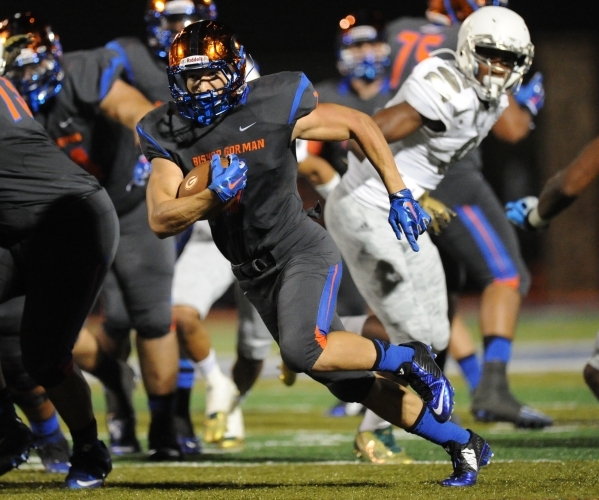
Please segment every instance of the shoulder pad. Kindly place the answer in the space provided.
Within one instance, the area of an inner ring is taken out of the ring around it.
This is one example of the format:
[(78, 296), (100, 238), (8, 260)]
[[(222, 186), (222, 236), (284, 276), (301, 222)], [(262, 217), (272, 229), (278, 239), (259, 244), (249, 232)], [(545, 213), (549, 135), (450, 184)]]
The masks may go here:
[(421, 78), (429, 83), (432, 88), (439, 94), (443, 102), (449, 102), (457, 95), (461, 93), (463, 89), (461, 78), (455, 69), (447, 62), (439, 58), (431, 57), (420, 63), (414, 70), (413, 76), (417, 79)]

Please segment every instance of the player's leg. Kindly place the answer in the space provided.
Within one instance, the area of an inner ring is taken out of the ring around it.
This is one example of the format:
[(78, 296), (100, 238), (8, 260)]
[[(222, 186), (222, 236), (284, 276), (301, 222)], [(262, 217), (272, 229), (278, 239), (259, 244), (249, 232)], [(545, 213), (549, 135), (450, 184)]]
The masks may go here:
[[(427, 234), (420, 236), (420, 252), (414, 254), (405, 242), (398, 242), (392, 233), (388, 232), (386, 216), (383, 211), (364, 207), (346, 194), (344, 189), (338, 188), (331, 195), (327, 204), (326, 213), (329, 229), (340, 249), (359, 289), (394, 344), (414, 340), (422, 341), (440, 351), (446, 347), (449, 335), (449, 324), (447, 318), (447, 304), (444, 274), (438, 253)], [(358, 429), (362, 433), (377, 433), (389, 425), (368, 411)], [(404, 457), (398, 454), (397, 460), (405, 461)], [(357, 444), (362, 441), (358, 433)]]
[(0, 305), (0, 356), (2, 363), (2, 371), (13, 400), (21, 409), (28, 419), (34, 437), (36, 450), (46, 471), (53, 473), (67, 473), (69, 467), (70, 447), (60, 428), (58, 416), (53, 404), (49, 400), (45, 390), (31, 379), (22, 363), (20, 341), (19, 337), (25, 297), (21, 296), (10, 300)]
[(595, 346), (593, 353), (591, 357), (588, 361), (584, 368), (583, 373), (584, 378), (587, 385), (594, 395), (599, 401), (599, 332), (596, 337)]
[[(17, 416), (12, 395), (6, 384), (3, 372), (5, 368), (0, 360), (0, 475), (5, 473), (15, 468), (20, 464), (28, 460), (30, 451), (34, 444), (34, 437), (29, 429)], [(25, 292), (14, 285), (19, 285), (18, 273), (12, 256), (9, 250), (0, 247), (0, 303), (5, 303)], [(14, 325), (14, 321), (9, 321), (9, 328), (20, 328), (20, 316), (17, 321), (18, 325)], [(0, 346), (0, 351), (6, 355), (6, 346)]]
[[(237, 348), (237, 356), (232, 369), (232, 376), (239, 393), (238, 402), (234, 410), (227, 419), (227, 430), (222, 444), (225, 448), (238, 450), (243, 447), (245, 439), (245, 431), (241, 406), (261, 373), (264, 363), (270, 352), (273, 344), (273, 338), (258, 312), (245, 295), (236, 282), (235, 287), (235, 296), (238, 313)], [(290, 374), (297, 375), (289, 370)]]
[(78, 334), (94, 302), (102, 281), (115, 254), (118, 241), (118, 223), (113, 205), (105, 191), (102, 190), (75, 203), (48, 221), (29, 239), (18, 247), (16, 262), (26, 287), (26, 298), (21, 331), (21, 342), (23, 362), (26, 370), (38, 384), (42, 385), (70, 431), (73, 441), (73, 452), (70, 469), (64, 485), (71, 488), (100, 487), (112, 467), (108, 451), (102, 442), (98, 440), (97, 427), (92, 408), (90, 389), (80, 372), (73, 363), (72, 349)]
[(459, 312), (453, 316), (451, 323), (451, 332), (449, 346), (449, 353), (457, 362), (468, 385), (468, 387), (471, 395), (480, 382), (481, 374), (480, 364), (477, 357), (475, 345), (473, 341), (472, 336), (467, 326), (464, 322)]
[[(279, 343), (284, 361), (298, 371), (304, 371), (327, 386), (332, 393), (343, 400), (361, 402), (382, 418), (430, 441), (445, 447), (452, 456), (455, 471), (443, 484), (449, 486), (467, 486), (475, 483), (480, 467), (487, 464), (492, 454), (486, 442), (478, 436), (446, 420), (443, 414), (442, 423), (437, 420), (438, 416), (425, 405), (422, 400), (393, 381), (374, 377), (371, 373), (360, 371), (365, 364), (374, 363), (367, 368), (402, 373), (418, 391), (424, 392), (422, 382), (416, 383), (416, 372), (423, 369), (442, 377), (428, 349), (421, 343), (415, 342), (398, 346), (393, 346), (377, 340), (373, 341), (349, 332), (341, 331), (342, 325), (334, 310), (338, 265), (332, 263), (340, 257), (334, 246), (321, 243), (318, 247), (318, 253), (295, 255), (286, 263), (282, 272), (272, 284), (248, 290), (250, 297)], [(475, 458), (466, 465), (464, 458), (473, 453)], [(330, 342), (334, 344), (335, 358), (328, 351)], [(327, 354), (328, 359), (321, 364), (322, 357)], [(273, 323), (274, 316), (277, 320), (278, 329)], [(408, 361), (399, 360), (407, 354)]]
[(484, 358), (482, 377), (473, 397), (472, 411), (477, 419), (485, 421), (509, 421), (520, 427), (541, 428), (552, 424), (551, 418), (519, 402), (510, 392), (507, 377), (507, 366), (511, 357), (512, 344), (522, 297), (529, 291), (530, 277), (522, 258), (514, 228), (508, 223), (502, 206), (480, 172), (470, 169), (457, 170), (447, 175), (433, 195), (455, 210), (458, 215), (452, 222), (435, 240), (441, 249), (466, 268), (468, 275), (482, 290), (479, 320), (484, 342)]
[(136, 419), (133, 401), (133, 391), (135, 387), (135, 372), (126, 362), (130, 349), (123, 348), (130, 346), (131, 322), (125, 306), (123, 296), (112, 268), (107, 274), (100, 295), (105, 321), (101, 328), (94, 334), (88, 328), (83, 328), (74, 347), (73, 354), (76, 362), (80, 367), (100, 380), (104, 387), (106, 403), (106, 422), (109, 434), (109, 450), (116, 455), (122, 455), (139, 452), (141, 448), (136, 436)]
[[(227, 416), (233, 409), (237, 401), (238, 391), (231, 379), (223, 374), (217, 361), (215, 352), (212, 348), (209, 334), (204, 323), (204, 319), (215, 301), (222, 296), (234, 281), (229, 262), (222, 255), (214, 243), (207, 223), (203, 221), (194, 224), (192, 233), (176, 264), (173, 285), (173, 310), (179, 341), (183, 351), (187, 353), (190, 373), (197, 372), (206, 382), (206, 396), (204, 439), (207, 443), (222, 444), (226, 430)], [(194, 378), (185, 380), (180, 369), (177, 409), (177, 420), (179, 424), (179, 440), (186, 442), (194, 436), (193, 427), (189, 413), (189, 398)]]
[[(113, 267), (132, 326), (137, 331), (136, 344), (142, 380), (147, 393), (150, 412), (149, 442), (148, 458), (154, 461), (180, 459), (181, 455), (174, 428), (174, 403), (179, 357), (176, 333), (172, 328), (171, 292), (175, 255), (175, 245), (172, 239), (159, 240), (149, 229), (145, 202), (119, 218), (121, 239)], [(110, 321), (107, 315), (106, 324)]]

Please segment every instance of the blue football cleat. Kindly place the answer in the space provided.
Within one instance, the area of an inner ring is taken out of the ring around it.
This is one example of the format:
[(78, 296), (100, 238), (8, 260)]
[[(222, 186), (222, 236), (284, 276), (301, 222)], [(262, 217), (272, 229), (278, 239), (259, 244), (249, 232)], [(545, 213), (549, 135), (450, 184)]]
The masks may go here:
[(436, 420), (442, 423), (449, 419), (453, 410), (454, 400), (453, 402), (454, 390), (450, 383), (434, 360), (434, 356), (430, 347), (421, 342), (413, 341), (399, 345), (414, 348), (414, 355), (412, 361), (401, 364), (396, 375), (404, 379), (417, 393), (423, 400)]
[(78, 489), (97, 488), (103, 486), (107, 475), (112, 471), (112, 464), (109, 452), (103, 442), (98, 441), (93, 445), (86, 445), (79, 449), (75, 448), (70, 461), (71, 465), (70, 469), (63, 486), (70, 489)]
[(174, 415), (174, 426), (175, 428), (177, 441), (183, 455), (196, 455), (201, 454), (202, 450), (201, 440), (195, 435), (193, 425), (189, 417), (185, 417), (178, 415)]
[(69, 472), (70, 463), (69, 458), (71, 454), (69, 444), (61, 430), (59, 428), (50, 435), (36, 438), (36, 451), (47, 473), (56, 473), (65, 474)]
[(454, 471), (449, 477), (441, 482), (441, 486), (456, 487), (475, 486), (481, 468), (489, 463), (493, 454), (487, 442), (482, 438), (473, 432), (469, 430), (471, 436), (469, 442), (464, 445), (454, 441), (450, 441), (444, 445), (445, 450), (450, 454)]

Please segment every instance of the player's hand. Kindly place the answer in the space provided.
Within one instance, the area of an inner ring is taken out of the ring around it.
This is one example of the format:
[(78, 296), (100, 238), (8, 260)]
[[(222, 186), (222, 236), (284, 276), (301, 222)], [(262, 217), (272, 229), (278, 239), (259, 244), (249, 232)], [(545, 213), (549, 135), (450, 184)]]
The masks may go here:
[(526, 84), (522, 84), (518, 91), (513, 96), (516, 101), (520, 106), (525, 107), (530, 111), (533, 116), (537, 115), (539, 110), (544, 106), (545, 94), (543, 83), (543, 75), (538, 71)]
[(419, 247), (416, 241), (419, 235), (423, 233), (427, 228), (431, 221), (431, 217), (423, 210), (413, 196), (409, 189), (404, 189), (389, 196), (391, 205), (389, 217), (389, 221), (398, 239), (401, 239), (403, 231), (411, 247), (414, 251), (418, 251)]
[(431, 221), (428, 230), (434, 234), (437, 235), (451, 223), (451, 219), (457, 215), (453, 210), (437, 199), (430, 196), (428, 192), (425, 192), (419, 199), (418, 201), (424, 211), (431, 216)]
[(239, 191), (243, 190), (247, 181), (247, 168), (244, 160), (239, 158), (235, 155), (228, 155), (229, 166), (225, 168), (221, 163), (220, 156), (215, 154), (211, 158), (211, 182), (208, 188), (214, 192), (222, 202), (226, 202), (235, 197)]
[(528, 196), (512, 202), (508, 202), (505, 207), (506, 211), (506, 215), (509, 221), (516, 226), (522, 229), (532, 231), (544, 229), (548, 226), (549, 221), (540, 218), (537, 211), (538, 203), (538, 198), (533, 196)]

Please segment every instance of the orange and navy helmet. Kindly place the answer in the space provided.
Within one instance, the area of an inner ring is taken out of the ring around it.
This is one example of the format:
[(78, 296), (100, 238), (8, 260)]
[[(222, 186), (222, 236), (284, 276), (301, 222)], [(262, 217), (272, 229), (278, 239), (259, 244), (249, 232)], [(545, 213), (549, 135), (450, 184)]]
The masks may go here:
[(465, 20), (468, 16), (481, 7), (486, 5), (503, 6), (507, 6), (509, 0), (429, 0), (426, 16), (429, 21), (437, 24), (446, 25), (458, 24)]
[(189, 24), (201, 20), (215, 20), (217, 16), (216, 4), (211, 0), (149, 0), (145, 17), (147, 32), (148, 45), (158, 57), (166, 59), (172, 42), (176, 33)]
[[(179, 112), (182, 116), (194, 120), (203, 125), (207, 125), (213, 122), (215, 118), (227, 112), (240, 101), (246, 89), (246, 54), (243, 46), (229, 27), (213, 21), (200, 21), (188, 25), (176, 35), (170, 47), (168, 73), (170, 90)], [(223, 86), (199, 93), (191, 93), (187, 87), (186, 72), (192, 71), (220, 72), (224, 82)]]
[(61, 67), (62, 48), (58, 37), (47, 24), (41, 21), (28, 11), (24, 13), (16, 13), (11, 17), (0, 22), (0, 64), (1, 74), (9, 79), (27, 102), (34, 113), (44, 104), (61, 90), (61, 82), (64, 76)]

